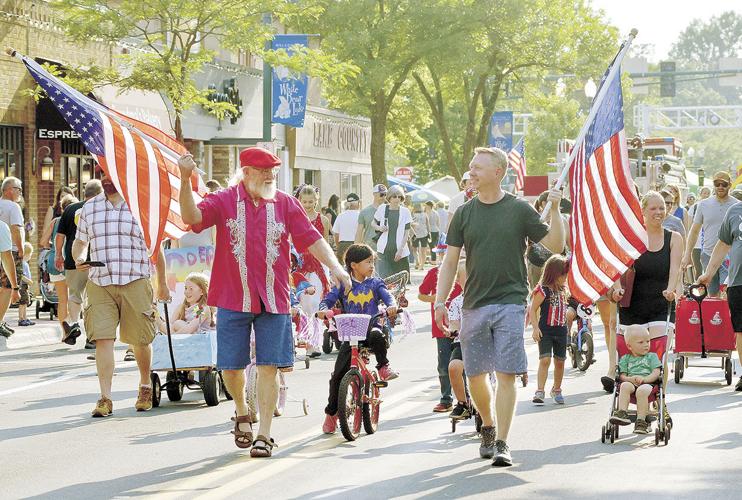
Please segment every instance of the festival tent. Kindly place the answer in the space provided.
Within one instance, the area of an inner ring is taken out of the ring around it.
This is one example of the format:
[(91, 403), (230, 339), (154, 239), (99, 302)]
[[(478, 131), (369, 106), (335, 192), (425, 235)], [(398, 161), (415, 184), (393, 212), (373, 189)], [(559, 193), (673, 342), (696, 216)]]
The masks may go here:
[(417, 190), (422, 189), (422, 186), (406, 181), (390, 175), (387, 175), (387, 180), (389, 186), (397, 185), (403, 188), (405, 192), (413, 191)]
[(459, 187), (454, 177), (447, 175), (443, 177), (426, 183), (423, 187), (444, 195), (450, 198), (456, 195), (459, 191)]
[(449, 197), (439, 192), (424, 188), (413, 191), (407, 192), (407, 197), (415, 204), (424, 203), (428, 201), (437, 202), (441, 201), (442, 202), (447, 203), (451, 200)]

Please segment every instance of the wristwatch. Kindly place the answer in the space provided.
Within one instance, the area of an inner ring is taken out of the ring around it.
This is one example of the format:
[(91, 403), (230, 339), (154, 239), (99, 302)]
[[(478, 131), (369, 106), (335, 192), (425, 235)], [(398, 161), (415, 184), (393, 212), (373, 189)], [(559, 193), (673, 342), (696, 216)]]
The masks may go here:
[(12, 287), (12, 290), (15, 291), (19, 291), (19, 287), (15, 286), (17, 287)]
[(434, 305), (434, 310), (439, 309), (437, 308), (441, 307), (445, 308), (446, 307), (444, 302), (436, 302)]

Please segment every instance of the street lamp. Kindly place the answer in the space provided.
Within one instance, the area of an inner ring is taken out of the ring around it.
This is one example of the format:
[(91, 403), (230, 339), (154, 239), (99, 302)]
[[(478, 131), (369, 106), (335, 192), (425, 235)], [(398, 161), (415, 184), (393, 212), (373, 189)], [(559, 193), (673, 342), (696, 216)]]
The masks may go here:
[[(51, 151), (48, 146), (41, 146), (36, 153), (36, 157), (38, 158), (41, 151), (45, 149), (46, 153), (41, 163), (41, 181), (53, 181), (54, 164), (54, 160), (50, 157)], [(32, 174), (36, 175), (36, 166), (32, 164)]]
[(590, 99), (594, 99), (597, 93), (597, 86), (592, 78), (589, 78), (584, 87), (584, 92), (586, 97)]

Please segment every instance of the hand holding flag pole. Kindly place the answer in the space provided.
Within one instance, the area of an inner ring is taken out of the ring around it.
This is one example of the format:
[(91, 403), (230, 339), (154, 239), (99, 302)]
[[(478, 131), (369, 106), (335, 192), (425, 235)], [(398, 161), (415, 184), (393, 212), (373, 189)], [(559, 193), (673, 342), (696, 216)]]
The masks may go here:
[[(592, 104), (589, 114), (580, 131), (575, 142), (575, 145), (570, 152), (564, 168), (553, 189), (561, 189), (569, 173), (570, 168), (578, 152), (580, 144), (583, 142), (590, 126), (593, 121), (604, 98), (608, 91), (608, 85), (601, 85), (599, 91)], [(610, 67), (608, 73), (602, 82), (610, 82), (620, 69), (622, 61), (629, 49), (634, 39), (638, 35), (638, 30), (634, 27), (630, 32)], [(551, 207), (551, 201), (547, 201), (540, 218), (544, 221)]]

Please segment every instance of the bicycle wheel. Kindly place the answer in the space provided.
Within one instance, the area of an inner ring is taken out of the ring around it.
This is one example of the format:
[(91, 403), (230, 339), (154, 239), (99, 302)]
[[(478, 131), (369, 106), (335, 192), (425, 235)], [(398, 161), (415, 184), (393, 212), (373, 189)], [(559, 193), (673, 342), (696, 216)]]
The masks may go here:
[(360, 435), (362, 422), (362, 378), (360, 372), (356, 369), (352, 369), (344, 375), (339, 385), (338, 402), (338, 418), (342, 434), (349, 441), (354, 441)]
[(578, 346), (577, 367), (580, 371), (586, 371), (592, 363), (594, 352), (593, 338), (591, 332), (586, 331), (582, 333), (581, 338), (580, 345)]
[[(364, 430), (368, 434), (372, 434), (377, 431), (379, 418), (381, 401), (379, 388), (372, 383), (369, 390), (370, 396), (371, 396), (368, 401), (363, 403), (362, 412)], [(376, 380), (376, 376), (374, 373), (374, 383)]]

